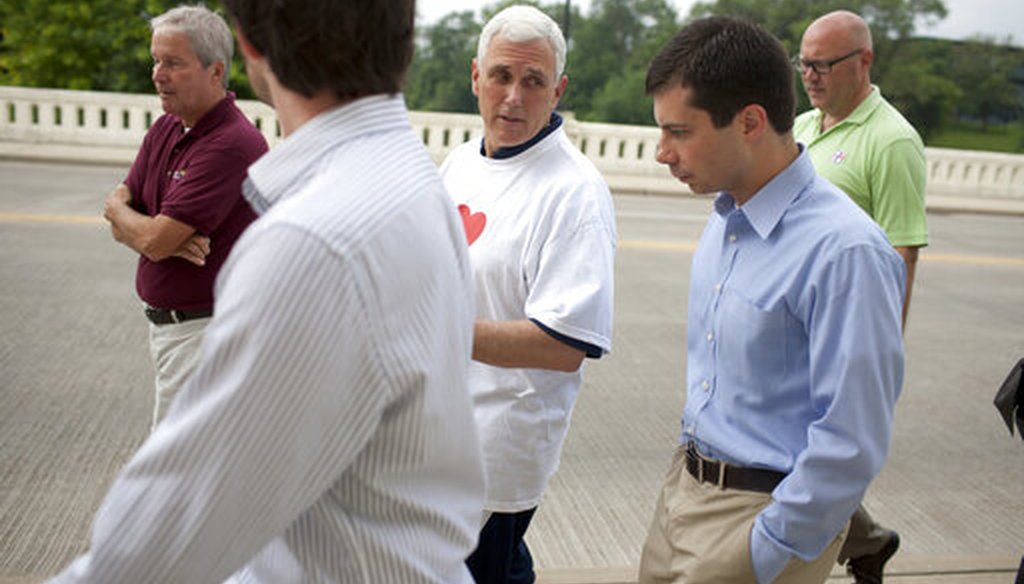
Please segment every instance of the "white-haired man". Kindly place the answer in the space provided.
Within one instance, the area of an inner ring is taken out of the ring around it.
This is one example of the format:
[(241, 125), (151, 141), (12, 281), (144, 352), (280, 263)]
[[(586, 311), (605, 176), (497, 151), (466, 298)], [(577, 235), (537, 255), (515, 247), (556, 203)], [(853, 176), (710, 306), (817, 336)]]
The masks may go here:
[(150, 324), (150, 352), (156, 371), (152, 428), (165, 416), (171, 402), (198, 364), (203, 334), (212, 314), (214, 281), (236, 240), (256, 216), (242, 196), (241, 186), (247, 167), (267, 151), (266, 140), (234, 104), (234, 95), (226, 90), (233, 48), (232, 33), (222, 17), (201, 6), (180, 6), (152, 19), (151, 53), (153, 60), (152, 79), (166, 114), (158, 119), (147, 133), (127, 178), (106, 197), (104, 213), (115, 240), (140, 253), (135, 284)]
[(470, 382), (477, 425), (480, 430), (488, 482), (485, 504), (487, 515), (478, 546), (467, 562), (478, 583), (534, 582), (532, 559), (523, 538), (550, 476), (554, 473), (581, 383), (583, 358), (597, 358), (609, 351), (611, 342), (615, 225), (610, 193), (598, 171), (567, 139), (561, 118), (554, 110), (567, 85), (564, 37), (554, 20), (533, 7), (513, 6), (498, 13), (484, 26), (472, 66), (472, 85), (484, 126), (483, 141), (464, 144), (451, 153), (440, 169), (447, 187), (462, 216), (476, 280), (476, 311)]

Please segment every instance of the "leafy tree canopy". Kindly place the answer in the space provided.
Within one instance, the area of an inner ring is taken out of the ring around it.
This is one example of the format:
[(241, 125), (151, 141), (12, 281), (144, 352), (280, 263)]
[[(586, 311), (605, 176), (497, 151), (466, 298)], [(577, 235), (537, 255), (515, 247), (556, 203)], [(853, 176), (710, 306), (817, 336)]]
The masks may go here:
[[(181, 3), (174, 0), (91, 0), (86, 2), (70, 0), (0, 0), (0, 84), (24, 86), (143, 93), (152, 93), (149, 19)], [(231, 76), (231, 87), (242, 97), (252, 97), (237, 50)], [(223, 14), (219, 2), (207, 2), (208, 7)]]
[[(987, 122), (1003, 122), (1022, 118), (1021, 88), (1024, 84), (1024, 53), (987, 38), (964, 43), (913, 38), (917, 25), (946, 18), (944, 0), (707, 0), (697, 3), (689, 15), (678, 15), (668, 0), (592, 0), (588, 13), (583, 15), (577, 3), (560, 0), (526, 0), (550, 14), (569, 34), (569, 48), (566, 72), (571, 80), (559, 108), (573, 111), (579, 120), (650, 125), (652, 104), (642, 91), (648, 62), (681, 25), (681, 17), (692, 18), (713, 14), (744, 16), (762, 24), (781, 40), (790, 53), (797, 53), (804, 29), (815, 17), (840, 8), (863, 14), (873, 32), (876, 57), (871, 76), (886, 95), (926, 136), (954, 117)], [(0, 84), (151, 93), (148, 19), (178, 4), (180, 0), (0, 0)], [(407, 101), (412, 109), (475, 113), (477, 104), (470, 87), (470, 68), (482, 23), (515, 0), (503, 0), (483, 6), (478, 16), (472, 12), (452, 12), (435, 23), (417, 26), (417, 52), (404, 87)], [(230, 85), (243, 99), (252, 97), (237, 50)], [(803, 91), (798, 89), (802, 109), (808, 107)], [(219, 1), (211, 0), (206, 5), (221, 12)]]

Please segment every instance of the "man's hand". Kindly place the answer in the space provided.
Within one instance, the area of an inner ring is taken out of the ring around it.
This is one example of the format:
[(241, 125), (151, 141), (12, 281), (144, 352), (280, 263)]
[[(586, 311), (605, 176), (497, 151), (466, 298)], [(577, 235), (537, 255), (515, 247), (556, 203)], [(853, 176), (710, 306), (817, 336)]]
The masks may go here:
[(186, 260), (198, 266), (205, 266), (205, 258), (210, 254), (210, 238), (196, 233), (189, 237), (172, 255)]
[(209, 238), (197, 234), (192, 226), (162, 214), (151, 217), (137, 211), (130, 206), (132, 195), (127, 186), (121, 183), (104, 199), (104, 217), (111, 223), (111, 232), (115, 240), (127, 246), (154, 262), (161, 261), (169, 257), (180, 257), (194, 264), (202, 266), (209, 251)]
[(112, 191), (107, 196), (105, 202), (105, 211), (104, 216), (110, 219), (111, 207), (119, 205), (129, 205), (132, 197), (131, 193), (126, 184), (121, 183)]
[(107, 195), (104, 202), (104, 209), (103, 216), (110, 223), (112, 236), (117, 242), (125, 243), (124, 234), (118, 226), (115, 219), (120, 211), (124, 208), (130, 206), (132, 196), (130, 191), (126, 185), (122, 183)]

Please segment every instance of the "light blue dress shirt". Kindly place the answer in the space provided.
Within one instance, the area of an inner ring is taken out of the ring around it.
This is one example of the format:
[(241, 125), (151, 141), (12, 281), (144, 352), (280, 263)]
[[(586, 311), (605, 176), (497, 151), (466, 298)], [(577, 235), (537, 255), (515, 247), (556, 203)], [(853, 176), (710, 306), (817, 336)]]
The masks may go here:
[(757, 516), (751, 536), (751, 559), (759, 583), (770, 582), (794, 555), (806, 561), (815, 559), (842, 530), (887, 456), (894, 406), (903, 381), (903, 349), (901, 320), (906, 267), (879, 227), (841, 191), (817, 175), (802, 145), (797, 159), (739, 208), (728, 193), (720, 193), (693, 259), (688, 314), (687, 398), (682, 424), (682, 441), (695, 440), (704, 454), (740, 466), (766, 468), (789, 473), (772, 494), (772, 502)]

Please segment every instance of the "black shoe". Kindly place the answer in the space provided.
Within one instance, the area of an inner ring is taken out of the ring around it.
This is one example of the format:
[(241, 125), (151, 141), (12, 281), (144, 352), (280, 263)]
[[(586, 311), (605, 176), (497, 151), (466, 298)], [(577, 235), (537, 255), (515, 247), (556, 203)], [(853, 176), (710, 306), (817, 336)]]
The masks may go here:
[(890, 537), (880, 551), (874, 554), (852, 558), (847, 563), (847, 573), (853, 576), (856, 584), (882, 584), (883, 568), (887, 561), (895, 554), (899, 547), (900, 541), (898, 533), (890, 530)]

